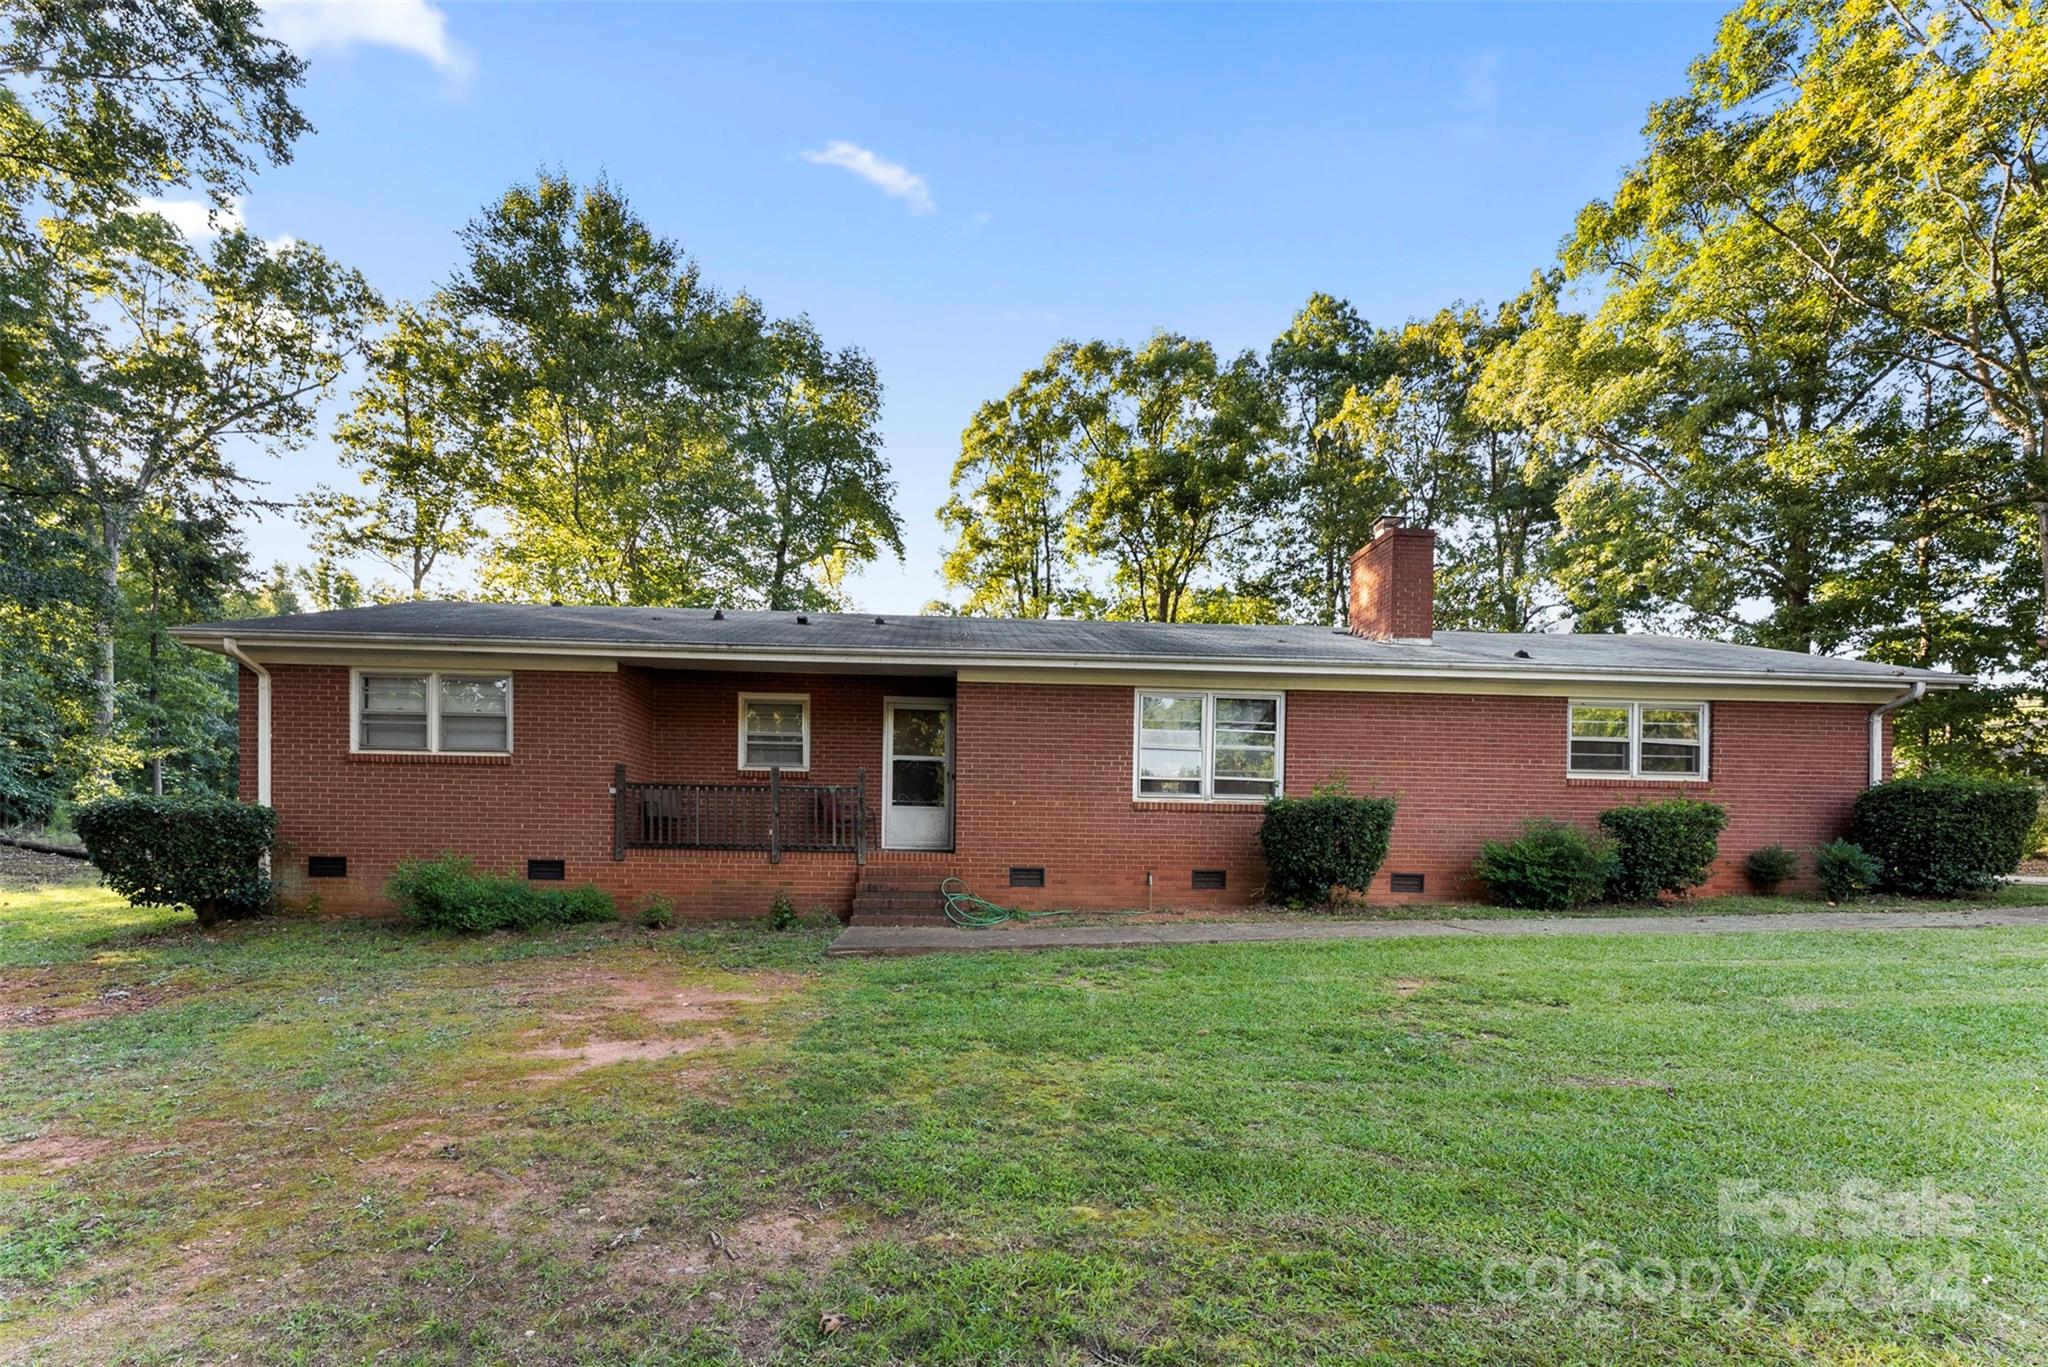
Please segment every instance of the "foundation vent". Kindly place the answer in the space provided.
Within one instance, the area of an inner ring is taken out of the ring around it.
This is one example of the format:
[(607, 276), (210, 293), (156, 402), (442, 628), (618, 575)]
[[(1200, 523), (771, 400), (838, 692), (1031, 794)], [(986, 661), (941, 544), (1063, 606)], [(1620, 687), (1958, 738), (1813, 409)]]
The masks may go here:
[(564, 881), (566, 874), (565, 861), (561, 859), (528, 859), (527, 864), (527, 877), (529, 881)]
[(343, 878), (347, 876), (347, 861), (345, 856), (328, 855), (326, 856), (309, 856), (307, 860), (307, 877), (312, 878)]
[(1407, 894), (1422, 894), (1425, 890), (1425, 875), (1421, 873), (1390, 873), (1390, 892)]
[(1227, 871), (1219, 869), (1198, 869), (1192, 871), (1191, 887), (1196, 890), (1224, 890), (1227, 886)]
[(1045, 869), (1041, 867), (1031, 867), (1013, 866), (1008, 871), (1008, 886), (1020, 888), (1043, 888), (1045, 884)]

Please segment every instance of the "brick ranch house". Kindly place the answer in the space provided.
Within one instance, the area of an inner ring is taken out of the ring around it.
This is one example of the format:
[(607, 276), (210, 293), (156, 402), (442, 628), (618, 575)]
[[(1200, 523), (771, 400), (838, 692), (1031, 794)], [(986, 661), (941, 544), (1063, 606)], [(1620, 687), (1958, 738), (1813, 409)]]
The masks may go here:
[(1891, 711), (1928, 691), (1969, 682), (1953, 674), (1667, 637), (1433, 632), (1434, 533), (1385, 518), (1351, 564), (1349, 629), (418, 602), (178, 628), (179, 639), (240, 661), (241, 796), (276, 807), (287, 852), (276, 869), (289, 894), (341, 913), (385, 910), (382, 884), (400, 858), (453, 851), (536, 878), (596, 883), (621, 901), (663, 892), (687, 915), (763, 914), (778, 891), (798, 906), (874, 915), (928, 908), (943, 876), (1020, 907), (1167, 907), (1253, 902), (1265, 881), (1256, 837), (1264, 799), (1333, 783), (1399, 800), (1389, 859), (1367, 897), (1378, 902), (1477, 896), (1469, 870), (1480, 843), (1541, 814), (1588, 824), (1607, 807), (1683, 794), (1715, 800), (1730, 814), (1713, 888), (1739, 889), (1745, 855), (1771, 841), (1805, 849), (1842, 833), (1854, 795), (1888, 771)]

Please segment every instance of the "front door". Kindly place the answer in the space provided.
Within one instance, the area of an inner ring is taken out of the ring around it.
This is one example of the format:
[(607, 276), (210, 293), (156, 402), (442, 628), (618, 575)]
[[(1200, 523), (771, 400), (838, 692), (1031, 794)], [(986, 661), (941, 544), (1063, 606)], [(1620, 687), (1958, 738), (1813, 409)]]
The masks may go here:
[(953, 840), (952, 770), (953, 755), (953, 704), (948, 700), (894, 699), (885, 702), (882, 842), (885, 848), (950, 850)]

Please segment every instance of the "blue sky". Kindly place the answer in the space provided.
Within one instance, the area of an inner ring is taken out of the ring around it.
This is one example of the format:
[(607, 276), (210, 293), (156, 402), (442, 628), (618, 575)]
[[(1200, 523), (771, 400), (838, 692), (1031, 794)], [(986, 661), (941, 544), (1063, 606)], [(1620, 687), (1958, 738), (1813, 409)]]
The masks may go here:
[[(1377, 324), (1516, 291), (1549, 260), (1581, 204), (1608, 191), (1636, 151), (1647, 106), (1683, 89), (1687, 62), (1711, 41), (1719, 5), (1059, 6), (745, 7), (304, 1), (274, 5), (269, 22), (313, 63), (301, 103), (316, 126), (289, 166), (262, 174), (242, 210), (253, 231), (310, 239), (366, 273), (389, 298), (420, 296), (448, 277), (457, 262), (456, 231), (505, 186), (545, 165), (581, 179), (608, 172), (656, 229), (682, 242), (714, 285), (755, 295), (775, 314), (809, 313), (830, 343), (869, 350), (887, 387), (884, 427), (909, 554), (866, 571), (852, 586), (859, 607), (905, 612), (940, 594), (938, 506), (968, 417), (1065, 336), (1139, 340), (1160, 327), (1206, 337), (1226, 351), (1265, 346), (1312, 290), (1341, 295)], [(280, 498), (343, 477), (325, 446), (245, 463)], [(305, 559), (304, 532), (281, 515), (251, 526), (258, 561)]]

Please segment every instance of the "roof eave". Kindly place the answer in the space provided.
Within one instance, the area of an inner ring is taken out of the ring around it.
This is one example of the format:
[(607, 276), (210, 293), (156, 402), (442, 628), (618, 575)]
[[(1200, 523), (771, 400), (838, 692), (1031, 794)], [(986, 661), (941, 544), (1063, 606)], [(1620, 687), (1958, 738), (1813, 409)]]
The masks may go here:
[(394, 633), (285, 633), (225, 631), (211, 627), (172, 627), (168, 634), (187, 645), (220, 651), (219, 642), (229, 637), (249, 644), (342, 651), (360, 647), (515, 654), (596, 655), (623, 660), (732, 660), (750, 663), (812, 665), (821, 663), (910, 665), (937, 668), (1005, 667), (1054, 670), (1149, 669), (1182, 672), (1374, 676), (1399, 678), (1550, 679), (1569, 682), (1623, 679), (1645, 682), (1709, 685), (1733, 681), (1802, 687), (1906, 687), (1918, 682), (1940, 691), (1974, 685), (1975, 676), (1916, 671), (1871, 675), (1813, 672), (1677, 670), (1556, 666), (1535, 663), (1512, 666), (1479, 665), (1453, 661), (1424, 665), (1262, 657), (1221, 659), (1203, 656), (1045, 654), (1028, 652), (938, 652), (890, 648), (828, 650), (705, 645), (642, 646), (616, 642), (514, 638), (443, 638)]

